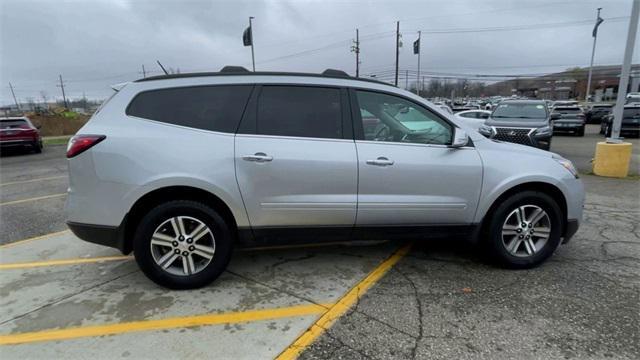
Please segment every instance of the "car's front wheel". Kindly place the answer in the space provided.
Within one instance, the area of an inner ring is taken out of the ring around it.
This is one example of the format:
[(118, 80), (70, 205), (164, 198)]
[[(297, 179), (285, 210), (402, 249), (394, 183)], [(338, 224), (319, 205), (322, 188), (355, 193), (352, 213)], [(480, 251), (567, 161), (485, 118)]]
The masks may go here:
[(213, 209), (199, 202), (182, 200), (168, 202), (155, 207), (141, 220), (134, 238), (134, 254), (137, 262), (143, 272), (152, 280), (158, 284), (173, 289), (191, 289), (204, 286), (212, 282), (225, 270), (231, 255), (233, 242), (229, 227), (221, 216)]
[(497, 207), (493, 213), (486, 229), (486, 245), (489, 255), (501, 265), (509, 268), (522, 269), (534, 267), (546, 260), (553, 253), (560, 243), (562, 231), (562, 212), (559, 206), (551, 197), (544, 193), (533, 191), (525, 191), (510, 196)]

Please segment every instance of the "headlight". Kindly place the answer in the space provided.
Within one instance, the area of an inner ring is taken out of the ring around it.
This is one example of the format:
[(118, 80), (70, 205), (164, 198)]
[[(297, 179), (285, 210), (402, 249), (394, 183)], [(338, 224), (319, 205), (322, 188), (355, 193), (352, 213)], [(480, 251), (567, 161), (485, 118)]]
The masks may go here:
[(546, 126), (536, 129), (535, 133), (533, 134), (538, 135), (550, 135), (552, 131), (553, 130), (549, 127), (551, 126)]
[(493, 129), (489, 126), (484, 124), (480, 126), (478, 130), (480, 134), (485, 135), (483, 136), (489, 137), (492, 135), (493, 131)]
[(566, 159), (554, 154), (553, 159), (555, 160), (567, 170), (576, 178), (580, 178), (578, 172), (573, 164), (570, 160)]

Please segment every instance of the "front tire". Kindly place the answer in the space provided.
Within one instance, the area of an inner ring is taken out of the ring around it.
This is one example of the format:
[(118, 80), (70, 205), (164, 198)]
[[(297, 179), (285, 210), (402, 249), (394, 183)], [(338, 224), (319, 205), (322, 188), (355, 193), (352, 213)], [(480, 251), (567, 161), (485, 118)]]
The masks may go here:
[(486, 249), (490, 257), (501, 266), (514, 269), (524, 269), (536, 267), (550, 257), (560, 243), (563, 223), (563, 216), (559, 206), (551, 197), (544, 193), (533, 191), (525, 191), (511, 196), (501, 203), (492, 214), (485, 232), (486, 239), (485, 243)]
[(151, 280), (160, 285), (172, 289), (194, 289), (210, 284), (225, 270), (232, 254), (233, 240), (229, 227), (222, 217), (213, 209), (199, 202), (183, 200), (177, 200), (162, 204), (154, 208), (141, 220), (134, 238), (134, 253), (136, 261), (141, 269)]

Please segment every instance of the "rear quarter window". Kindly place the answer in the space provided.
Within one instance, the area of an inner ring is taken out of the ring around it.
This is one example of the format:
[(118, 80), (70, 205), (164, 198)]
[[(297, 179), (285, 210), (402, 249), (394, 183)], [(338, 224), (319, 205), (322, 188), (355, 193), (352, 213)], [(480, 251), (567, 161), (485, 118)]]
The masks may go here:
[(144, 91), (135, 96), (125, 111), (127, 115), (178, 125), (200, 129), (222, 132), (234, 133), (240, 121), (253, 86), (249, 85), (226, 85), (222, 86), (204, 86), (172, 88)]

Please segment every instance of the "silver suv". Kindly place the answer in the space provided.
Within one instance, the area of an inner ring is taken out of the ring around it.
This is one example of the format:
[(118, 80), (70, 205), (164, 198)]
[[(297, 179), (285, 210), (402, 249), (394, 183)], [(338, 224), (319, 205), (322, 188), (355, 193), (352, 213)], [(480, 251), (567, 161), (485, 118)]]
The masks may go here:
[(577, 230), (582, 216), (584, 189), (572, 162), (552, 153), (530, 147), (487, 139), (423, 98), (384, 83), (349, 77), (340, 71), (328, 70), (322, 74), (252, 73), (235, 67), (216, 73), (184, 74), (153, 77), (126, 84), (115, 93), (68, 144), (70, 183), (66, 205), (67, 225), (80, 239), (117, 248), (125, 254), (133, 251), (141, 270), (156, 283), (171, 288), (196, 288), (214, 281), (226, 267), (235, 245), (344, 239), (423, 239), (441, 237), (466, 238), (478, 244), (501, 265), (513, 268), (532, 268), (547, 259), (561, 242), (567, 242)]

